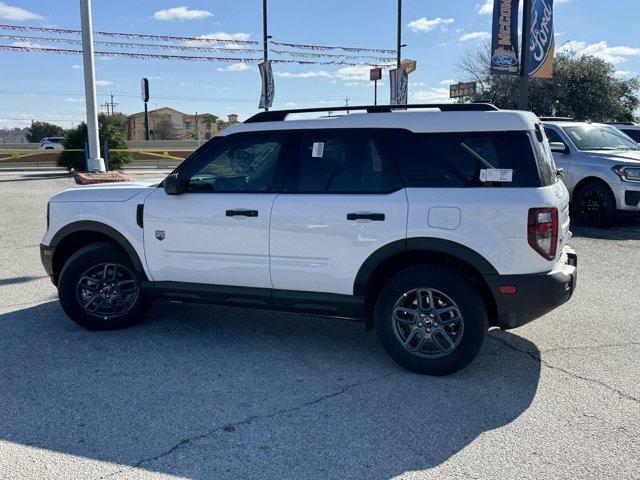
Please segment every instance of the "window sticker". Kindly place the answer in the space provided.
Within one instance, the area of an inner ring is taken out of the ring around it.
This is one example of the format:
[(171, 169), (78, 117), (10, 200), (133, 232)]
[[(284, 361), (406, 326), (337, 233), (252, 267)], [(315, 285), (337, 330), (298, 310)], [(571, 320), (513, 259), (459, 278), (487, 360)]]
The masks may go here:
[(513, 169), (480, 169), (480, 182), (512, 182), (513, 178)]
[(312, 157), (315, 158), (321, 158), (323, 157), (324, 147), (324, 142), (315, 142), (313, 143), (312, 152)]

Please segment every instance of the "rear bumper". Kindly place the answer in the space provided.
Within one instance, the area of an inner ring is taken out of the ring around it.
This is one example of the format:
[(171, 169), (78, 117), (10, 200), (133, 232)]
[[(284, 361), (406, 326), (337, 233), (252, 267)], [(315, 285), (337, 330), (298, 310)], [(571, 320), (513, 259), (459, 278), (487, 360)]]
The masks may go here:
[(40, 253), (41, 261), (46, 272), (49, 276), (54, 284), (54, 286), (56, 282), (54, 278), (53, 269), (53, 262), (54, 248), (56, 247), (51, 247), (40, 243)]
[[(563, 262), (551, 272), (539, 274), (509, 275), (490, 275), (485, 277), (496, 301), (497, 309), (497, 325), (503, 329), (510, 329), (518, 327), (538, 318), (565, 303), (571, 298), (576, 287), (577, 279), (577, 254), (568, 246), (563, 249)], [(515, 287), (515, 293), (501, 293), (501, 287)]]

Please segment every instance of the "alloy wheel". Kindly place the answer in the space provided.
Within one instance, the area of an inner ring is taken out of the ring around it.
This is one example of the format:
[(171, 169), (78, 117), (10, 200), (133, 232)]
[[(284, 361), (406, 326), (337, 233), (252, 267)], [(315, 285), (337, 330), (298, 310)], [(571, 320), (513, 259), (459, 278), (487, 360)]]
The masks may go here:
[(456, 303), (448, 296), (442, 292), (429, 288), (419, 288), (403, 293), (394, 305), (392, 312), (393, 329), (397, 338), (406, 350), (415, 355), (426, 358), (437, 358), (450, 354), (460, 343), (464, 329), (464, 321), (460, 310)]
[(125, 315), (134, 307), (140, 294), (140, 286), (136, 275), (128, 268), (122, 265), (113, 263), (106, 263), (93, 266), (84, 272), (80, 277), (77, 283), (76, 290), (77, 299), (83, 311), (87, 314), (100, 317), (106, 319)]

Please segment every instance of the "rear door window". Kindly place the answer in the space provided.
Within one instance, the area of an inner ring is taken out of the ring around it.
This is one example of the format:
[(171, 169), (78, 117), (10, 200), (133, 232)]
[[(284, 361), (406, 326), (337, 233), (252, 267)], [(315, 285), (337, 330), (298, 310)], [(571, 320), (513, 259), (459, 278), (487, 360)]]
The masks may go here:
[(315, 130), (298, 132), (298, 150), (289, 160), (284, 185), (284, 192), (294, 193), (388, 193), (403, 187), (393, 164), (382, 149), (375, 132), (364, 130)]
[[(403, 181), (406, 187), (458, 188), (491, 186), (496, 187), (540, 187), (540, 179), (530, 139), (527, 132), (413, 133), (406, 130), (386, 130), (384, 134), (400, 172)], [(505, 169), (512, 170), (512, 182), (480, 182), (480, 172), (484, 169)]]

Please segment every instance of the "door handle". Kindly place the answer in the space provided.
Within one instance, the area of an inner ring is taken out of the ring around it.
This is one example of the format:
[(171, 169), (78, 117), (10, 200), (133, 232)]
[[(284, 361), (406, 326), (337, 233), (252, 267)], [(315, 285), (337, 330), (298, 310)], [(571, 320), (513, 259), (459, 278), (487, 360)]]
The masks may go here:
[(256, 210), (249, 210), (239, 209), (237, 210), (226, 210), (226, 215), (227, 217), (238, 216), (253, 217), (257, 217), (258, 215), (258, 211)]
[(347, 213), (347, 220), (359, 220), (361, 219), (375, 221), (385, 221), (385, 213)]

